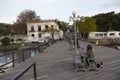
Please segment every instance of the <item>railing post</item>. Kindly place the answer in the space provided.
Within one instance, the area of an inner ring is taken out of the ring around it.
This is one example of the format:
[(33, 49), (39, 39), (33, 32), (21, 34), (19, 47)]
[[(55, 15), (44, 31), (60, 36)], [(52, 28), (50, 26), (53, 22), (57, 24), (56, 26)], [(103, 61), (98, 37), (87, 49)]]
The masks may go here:
[(12, 53), (12, 57), (13, 69), (15, 66), (14, 57), (14, 53)]
[(23, 49), (23, 62), (25, 60), (24, 51)]
[(34, 63), (33, 68), (34, 72), (33, 70), (34, 74), (34, 80), (37, 80), (37, 76), (36, 67), (36, 63)]
[(33, 70), (34, 74), (34, 80), (37, 80), (37, 76), (36, 67), (36, 63), (34, 62), (28, 66), (24, 69), (15, 75), (11, 80), (17, 80), (23, 75), (32, 67), (33, 67), (33, 68), (34, 72)]

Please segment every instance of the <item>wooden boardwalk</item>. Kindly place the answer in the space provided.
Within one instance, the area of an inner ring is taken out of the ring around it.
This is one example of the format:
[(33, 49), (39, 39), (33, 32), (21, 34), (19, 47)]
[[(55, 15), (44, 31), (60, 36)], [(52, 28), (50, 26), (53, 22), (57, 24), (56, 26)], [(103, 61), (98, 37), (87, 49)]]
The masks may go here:
[[(65, 41), (60, 41), (52, 45), (45, 50), (44, 53), (39, 53), (35, 56), (30, 59), (26, 60), (25, 62), (20, 64), (16, 67), (13, 69), (9, 70), (5, 73), (4, 74), (0, 74), (0, 80), (9, 80), (14, 76), (20, 71), (23, 69), (32, 62), (35, 61), (36, 61), (37, 67), (37, 74), (38, 80), (120, 80), (120, 51), (118, 50), (113, 49), (101, 46), (95, 46), (93, 43), (92, 46), (94, 47), (95, 51), (95, 57), (103, 61), (104, 65), (102, 70), (96, 71), (90, 71), (82, 72), (84, 71), (75, 72), (74, 70), (73, 59), (73, 55), (74, 51), (69, 49), (69, 44)], [(22, 76), (20, 80), (34, 80), (33, 77), (33, 71), (31, 68), (29, 71)], [(86, 48), (86, 47), (89, 43), (81, 41), (80, 40), (80, 44), (84, 49), (85, 52)]]

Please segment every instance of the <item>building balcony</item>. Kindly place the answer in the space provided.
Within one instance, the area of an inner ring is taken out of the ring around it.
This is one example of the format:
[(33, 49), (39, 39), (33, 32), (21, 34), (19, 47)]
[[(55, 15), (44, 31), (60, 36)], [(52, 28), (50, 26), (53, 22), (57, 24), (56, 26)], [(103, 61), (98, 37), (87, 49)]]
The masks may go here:
[(28, 32), (37, 32), (35, 30), (31, 30)]

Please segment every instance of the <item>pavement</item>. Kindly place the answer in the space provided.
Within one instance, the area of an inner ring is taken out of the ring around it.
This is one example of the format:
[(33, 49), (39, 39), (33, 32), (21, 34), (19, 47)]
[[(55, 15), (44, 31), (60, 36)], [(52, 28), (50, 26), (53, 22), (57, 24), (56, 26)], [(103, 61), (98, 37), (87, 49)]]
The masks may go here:
[[(74, 50), (71, 50), (68, 42), (63, 40), (64, 41), (59, 41), (55, 43), (49, 47), (46, 48), (44, 52), (40, 53), (38, 53), (33, 57), (28, 59), (24, 62), (16, 66), (15, 68), (7, 70), (5, 73), (0, 73), (0, 80), (11, 80), (12, 78), (13, 77), (22, 70), (27, 67), (30, 63), (35, 61), (36, 62), (37, 74), (37, 79), (40, 80), (120, 80), (120, 51), (115, 49), (110, 48), (101, 46), (97, 46), (93, 44), (87, 42), (81, 41), (79, 41), (81, 47), (85, 49), (80, 49), (80, 51), (82, 51), (86, 52), (86, 47), (89, 43), (90, 44), (94, 47), (95, 55), (95, 57), (103, 62), (103, 69), (96, 71), (85, 71), (87, 72), (80, 71), (76, 72), (74, 71), (73, 58)], [(20, 79), (21, 80), (34, 80), (33, 77), (33, 68), (32, 68), (24, 74)]]

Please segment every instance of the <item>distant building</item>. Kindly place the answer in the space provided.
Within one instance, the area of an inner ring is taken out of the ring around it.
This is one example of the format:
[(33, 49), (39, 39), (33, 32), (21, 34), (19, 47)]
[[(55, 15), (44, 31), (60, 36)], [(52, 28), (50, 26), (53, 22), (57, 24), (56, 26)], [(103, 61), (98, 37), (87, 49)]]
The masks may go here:
[(10, 36), (11, 40), (11, 43), (27, 43), (28, 41), (27, 35), (23, 34), (19, 34), (17, 35), (12, 35)]
[(120, 31), (110, 31), (108, 32), (107, 33), (107, 38), (110, 38), (115, 39), (120, 38)]
[[(11, 43), (21, 43), (36, 42), (44, 42), (46, 38), (50, 38), (48, 39), (52, 38), (51, 34), (47, 32), (44, 33), (42, 32), (43, 30), (48, 28), (52, 26), (54, 29), (59, 30), (54, 33), (54, 38), (55, 40), (59, 39), (63, 39), (63, 31), (59, 29), (59, 27), (55, 20), (42, 20), (38, 22), (31, 22), (27, 23), (27, 36), (26, 34), (12, 35), (5, 36), (1, 36), (0, 39), (1, 40), (5, 37), (9, 37), (11, 39)], [(0, 44), (1, 46), (1, 41)]]
[[(27, 43), (28, 41), (27, 35), (23, 34), (18, 34), (14, 35), (2, 36), (0, 37), (0, 41), (4, 38), (7, 37), (11, 38), (10, 39), (10, 43), (12, 44), (13, 43)], [(0, 44), (1, 44), (2, 43), (0, 43)]]
[(90, 32), (88, 36), (89, 39), (102, 39), (107, 37), (107, 32)]
[(91, 39), (116, 39), (120, 38), (120, 31), (109, 31), (107, 32), (90, 32), (88, 38)]
[(28, 42), (44, 42), (45, 41), (45, 37), (49, 37), (52, 38), (51, 34), (47, 32), (43, 33), (42, 31), (45, 29), (49, 28), (49, 27), (53, 26), (54, 29), (59, 30), (57, 33), (57, 30), (54, 34), (54, 39), (58, 39), (62, 37), (63, 37), (63, 31), (60, 30), (58, 25), (55, 20), (42, 20), (38, 22), (31, 22), (27, 23), (27, 32)]

